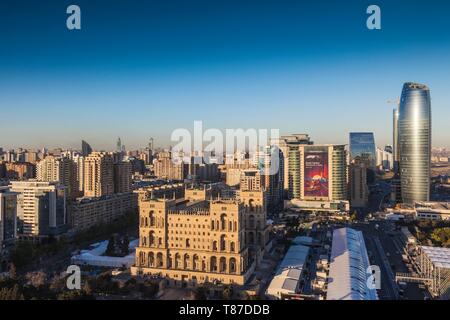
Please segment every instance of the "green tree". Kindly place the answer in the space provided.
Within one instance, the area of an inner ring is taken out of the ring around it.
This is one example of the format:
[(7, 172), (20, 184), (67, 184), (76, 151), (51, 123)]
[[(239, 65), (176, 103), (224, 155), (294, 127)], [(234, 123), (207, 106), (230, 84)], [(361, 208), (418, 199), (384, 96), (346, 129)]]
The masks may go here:
[(431, 234), (431, 239), (438, 244), (445, 247), (450, 247), (450, 227), (446, 227), (442, 228), (436, 228)]

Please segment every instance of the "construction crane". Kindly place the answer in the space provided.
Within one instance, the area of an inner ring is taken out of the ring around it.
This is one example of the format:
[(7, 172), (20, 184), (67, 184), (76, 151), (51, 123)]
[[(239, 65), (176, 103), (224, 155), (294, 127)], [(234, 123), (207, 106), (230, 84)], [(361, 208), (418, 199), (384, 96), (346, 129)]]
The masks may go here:
[(390, 104), (396, 104), (398, 107), (400, 103), (400, 99), (398, 98), (394, 100), (388, 100), (387, 103)]

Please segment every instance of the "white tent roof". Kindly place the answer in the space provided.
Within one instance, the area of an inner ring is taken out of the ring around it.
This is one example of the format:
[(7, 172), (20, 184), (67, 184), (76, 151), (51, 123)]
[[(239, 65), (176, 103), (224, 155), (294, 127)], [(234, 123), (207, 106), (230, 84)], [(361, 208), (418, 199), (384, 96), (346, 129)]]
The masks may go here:
[(450, 248), (437, 247), (421, 246), (421, 248), (425, 253), (434, 265), (435, 266), (441, 268), (450, 269)]
[(368, 275), (366, 272), (369, 262), (363, 236), (361, 232), (350, 228), (342, 228), (334, 230), (333, 235), (328, 288), (327, 293), (327, 300), (377, 300), (377, 294), (375, 289), (368, 289), (367, 284)]
[(124, 267), (129, 267), (133, 265), (135, 260), (135, 249), (139, 243), (139, 238), (130, 242), (129, 249), (133, 252), (128, 255), (123, 257), (117, 257), (103, 256), (106, 250), (108, 244), (108, 240), (91, 245), (92, 249), (88, 250), (82, 250), (80, 254), (76, 255), (71, 258), (71, 263), (79, 265), (87, 265), (96, 266), (117, 268)]

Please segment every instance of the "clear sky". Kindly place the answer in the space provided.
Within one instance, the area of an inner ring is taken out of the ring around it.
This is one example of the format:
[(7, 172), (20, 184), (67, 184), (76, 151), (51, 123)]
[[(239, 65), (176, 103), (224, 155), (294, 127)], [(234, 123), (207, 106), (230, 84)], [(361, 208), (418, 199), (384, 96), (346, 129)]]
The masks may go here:
[[(88, 141), (95, 149), (113, 149), (118, 135), (127, 148), (144, 147), (150, 137), (154, 137), (156, 146), (168, 146), (172, 130), (179, 128), (193, 129), (193, 120), (202, 120), (206, 128), (279, 128), (282, 133), (309, 133), (316, 143), (348, 143), (349, 131), (374, 131), (377, 145), (391, 144), (392, 106), (386, 101), (400, 96), (403, 83), (410, 80), (430, 85), (432, 97), (433, 129), (433, 145), (450, 147), (450, 1), (358, 0), (273, 1), (257, 0), (164, 0), (153, 1), (131, 0), (76, 0), (64, 1), (6, 0), (0, 3), (0, 147), (79, 147), (81, 139)], [(69, 4), (78, 4), (81, 8), (82, 31), (69, 31), (66, 27), (66, 9)], [(382, 30), (369, 31), (366, 27), (366, 7), (371, 4), (379, 4), (382, 15)]]

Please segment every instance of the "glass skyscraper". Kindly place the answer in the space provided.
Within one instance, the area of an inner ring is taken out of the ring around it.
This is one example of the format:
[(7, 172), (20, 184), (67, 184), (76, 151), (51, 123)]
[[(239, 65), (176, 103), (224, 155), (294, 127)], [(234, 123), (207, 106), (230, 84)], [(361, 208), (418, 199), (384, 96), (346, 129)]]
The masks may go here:
[(374, 138), (374, 134), (371, 132), (350, 132), (350, 158), (351, 156), (350, 162), (352, 162), (355, 158), (359, 157), (360, 161), (366, 164), (368, 168), (374, 169), (376, 164), (376, 151)]
[(404, 203), (413, 205), (415, 201), (429, 201), (430, 197), (430, 167), (431, 145), (431, 101), (429, 88), (425, 85), (414, 83), (405, 83), (403, 87), (400, 103), (398, 125), (398, 142), (400, 162), (401, 189), (402, 199)]

